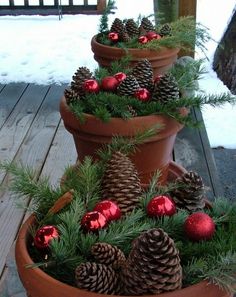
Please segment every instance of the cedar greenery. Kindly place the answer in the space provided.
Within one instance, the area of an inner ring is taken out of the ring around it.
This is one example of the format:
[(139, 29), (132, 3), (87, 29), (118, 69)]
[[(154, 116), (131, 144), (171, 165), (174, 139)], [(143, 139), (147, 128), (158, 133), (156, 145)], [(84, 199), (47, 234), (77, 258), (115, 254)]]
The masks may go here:
[[(115, 138), (108, 148), (103, 152), (101, 161), (92, 162), (91, 158), (87, 157), (83, 162), (75, 167), (66, 169), (64, 181), (56, 188), (51, 187), (47, 178), (36, 179), (37, 173), (30, 169), (8, 162), (0, 162), (0, 169), (13, 176), (9, 188), (18, 196), (30, 196), (33, 200), (37, 217), (40, 225), (45, 224), (55, 224), (60, 231), (60, 240), (51, 241), (51, 252), (47, 261), (41, 254), (31, 247), (29, 251), (35, 262), (34, 266), (38, 266), (54, 277), (69, 284), (74, 286), (74, 269), (81, 263), (93, 260), (90, 251), (93, 244), (97, 242), (104, 242), (118, 246), (126, 255), (130, 252), (132, 240), (145, 231), (151, 228), (161, 228), (171, 236), (179, 250), (184, 276), (184, 286), (188, 286), (205, 279), (235, 293), (236, 249), (236, 240), (235, 236), (236, 224), (236, 204), (223, 199), (214, 200), (213, 208), (204, 210), (214, 219), (217, 226), (215, 234), (210, 241), (193, 242), (188, 240), (183, 231), (183, 224), (188, 215), (187, 211), (179, 210), (173, 217), (163, 217), (159, 219), (149, 218), (146, 213), (146, 207), (151, 198), (160, 194), (165, 194), (171, 191), (175, 185), (171, 183), (163, 187), (157, 184), (159, 172), (154, 175), (148, 189), (143, 192), (139, 206), (130, 214), (110, 223), (108, 227), (95, 234), (91, 233), (86, 234), (81, 230), (80, 223), (82, 217), (85, 212), (92, 210), (95, 202), (99, 200), (101, 179), (105, 161), (109, 159), (111, 151), (116, 148), (126, 147), (127, 152), (133, 150), (134, 145), (127, 144), (123, 138)], [(73, 188), (74, 190), (73, 201), (58, 213), (50, 216), (45, 215), (54, 202), (64, 193)], [(152, 131), (147, 131), (145, 136), (139, 135), (133, 143), (138, 143), (148, 135), (151, 135)], [(31, 230), (33, 235), (37, 226)]]

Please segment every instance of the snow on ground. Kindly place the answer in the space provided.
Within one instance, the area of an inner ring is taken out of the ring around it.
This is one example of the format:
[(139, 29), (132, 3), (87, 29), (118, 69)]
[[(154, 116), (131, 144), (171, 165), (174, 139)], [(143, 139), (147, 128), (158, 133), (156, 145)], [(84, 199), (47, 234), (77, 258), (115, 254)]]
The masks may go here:
[[(65, 15), (60, 22), (57, 16), (19, 16), (15, 17), (9, 16), (0, 17), (0, 38), (1, 42), (0, 51), (0, 83), (21, 82), (25, 82), (41, 84), (62, 83), (69, 83), (73, 74), (79, 66), (86, 66), (92, 70), (97, 67), (90, 46), (91, 37), (98, 31), (98, 27), (100, 16), (75, 15), (77, 16)], [(231, 105), (227, 105), (223, 108), (212, 109), (208, 107), (203, 109), (203, 115), (209, 138), (212, 147), (221, 146), (229, 148), (236, 148), (236, 107), (233, 109)], [(219, 41), (223, 33), (225, 27), (232, 13), (235, 4), (235, 0), (230, 0), (224, 1), (223, 7), (221, 0), (198, 0), (198, 5), (197, 20), (209, 28), (212, 36), (215, 40)], [(115, 17), (126, 18), (137, 18), (139, 14), (148, 15), (153, 12), (153, 0), (146, 0), (143, 6), (143, 0), (116, 0), (117, 7), (116, 14), (109, 17), (110, 24)], [(209, 62), (206, 62), (206, 66), (209, 70), (209, 72), (200, 83), (200, 87), (210, 93), (229, 91), (217, 78), (211, 67), (212, 58), (216, 47), (216, 43), (211, 42), (207, 45)], [(214, 15), (208, 16), (213, 11)]]

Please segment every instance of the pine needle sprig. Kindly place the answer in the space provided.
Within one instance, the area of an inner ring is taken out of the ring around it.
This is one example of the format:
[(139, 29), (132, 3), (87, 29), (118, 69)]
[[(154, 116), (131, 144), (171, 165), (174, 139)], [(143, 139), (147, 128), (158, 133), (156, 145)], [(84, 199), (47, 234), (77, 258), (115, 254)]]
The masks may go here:
[(104, 33), (104, 32), (108, 31), (109, 27), (108, 29), (108, 18), (109, 14), (115, 13), (114, 12), (115, 8), (116, 10), (115, 4), (115, 0), (108, 0), (107, 4), (102, 15), (100, 19), (99, 30), (100, 33)]
[(35, 170), (32, 169), (27, 166), (23, 166), (19, 164), (8, 162), (2, 162), (0, 165), (0, 170), (4, 171), (12, 176), (12, 180), (10, 182), (9, 187), (10, 191), (19, 196), (28, 198), (32, 199), (33, 204), (35, 209), (39, 215), (47, 212), (54, 203), (63, 193), (59, 187), (55, 188), (50, 185), (49, 178), (45, 176), (38, 179), (39, 173)]

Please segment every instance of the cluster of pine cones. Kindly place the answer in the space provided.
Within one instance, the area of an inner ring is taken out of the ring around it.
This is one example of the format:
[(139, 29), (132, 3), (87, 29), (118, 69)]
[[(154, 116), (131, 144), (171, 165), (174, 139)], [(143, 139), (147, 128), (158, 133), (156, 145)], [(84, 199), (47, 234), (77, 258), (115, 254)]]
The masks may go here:
[[(178, 85), (173, 75), (169, 73), (163, 75), (159, 77), (155, 80), (153, 76), (153, 72), (152, 67), (150, 63), (147, 59), (143, 59), (136, 64), (132, 71), (119, 85), (116, 90), (116, 94), (123, 96), (133, 96), (135, 92), (141, 88), (145, 88), (150, 92), (152, 101), (158, 101), (164, 104), (173, 100), (178, 100), (180, 94)], [(85, 92), (83, 86), (84, 82), (89, 79), (93, 79), (93, 75), (88, 68), (84, 67), (79, 67), (73, 76), (70, 88), (65, 90), (64, 94), (68, 104), (83, 99), (85, 96)]]
[[(140, 236), (133, 241), (131, 251), (127, 258), (119, 248), (106, 243), (99, 242), (92, 246), (91, 253), (91, 262), (83, 263), (76, 268), (75, 273), (75, 280), (76, 284), (79, 288), (103, 294), (134, 295), (153, 294), (157, 294), (180, 289), (182, 284), (182, 270), (178, 251), (172, 239), (161, 228), (155, 228), (142, 233)], [(108, 161), (102, 182), (102, 199), (109, 199), (117, 203), (122, 211), (122, 215), (128, 215), (139, 203), (142, 192), (140, 182), (136, 168), (130, 159), (124, 154), (119, 151), (113, 153), (112, 158)], [(176, 189), (169, 193), (175, 201), (177, 207), (185, 209), (191, 213), (204, 208), (205, 204), (204, 197), (204, 185), (201, 177), (195, 172), (190, 171), (185, 173), (176, 180)]]
[(119, 37), (119, 41), (123, 42), (127, 42), (133, 38), (138, 38), (139, 36), (147, 34), (148, 32), (152, 32), (158, 33), (161, 37), (171, 35), (171, 28), (169, 24), (165, 24), (160, 27), (160, 30), (157, 32), (155, 27), (150, 20), (146, 17), (143, 17), (139, 26), (133, 19), (128, 19), (124, 21), (118, 18), (115, 18), (110, 28), (110, 32), (118, 33)]

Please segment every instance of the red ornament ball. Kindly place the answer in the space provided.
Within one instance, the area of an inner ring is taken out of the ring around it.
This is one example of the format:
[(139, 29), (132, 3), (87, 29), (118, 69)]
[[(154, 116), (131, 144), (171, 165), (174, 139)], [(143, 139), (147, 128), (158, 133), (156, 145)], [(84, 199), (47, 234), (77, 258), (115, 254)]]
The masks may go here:
[(47, 225), (49, 226), (44, 226), (37, 230), (36, 234), (34, 238), (34, 245), (39, 249), (45, 249), (49, 248), (50, 242), (54, 239), (56, 239), (60, 236), (59, 235), (57, 228), (55, 226)]
[(215, 232), (215, 224), (213, 220), (210, 216), (205, 213), (201, 212), (197, 212), (188, 216), (184, 224), (184, 230), (186, 235), (190, 240), (195, 241), (206, 240), (210, 240), (213, 236)]
[(162, 75), (157, 75), (154, 79), (154, 83), (159, 83), (160, 79), (161, 79)]
[(82, 228), (86, 231), (96, 231), (103, 228), (107, 226), (107, 220), (103, 214), (97, 211), (92, 211), (87, 213), (82, 217), (81, 224)]
[(108, 37), (111, 41), (116, 42), (119, 40), (119, 34), (115, 32), (110, 32), (108, 35)]
[(87, 92), (91, 93), (95, 93), (99, 92), (100, 87), (99, 86), (98, 82), (96, 80), (92, 79), (88, 79), (87, 81), (86, 79), (83, 85), (84, 90)]
[(118, 220), (121, 216), (121, 211), (118, 205), (114, 202), (110, 200), (104, 200), (96, 204), (94, 210), (99, 212), (103, 214), (107, 220), (109, 222), (113, 220)]
[(117, 79), (115, 77), (111, 76), (106, 76), (108, 77), (104, 77), (101, 82), (101, 88), (106, 91), (115, 91), (119, 83)]
[(138, 38), (138, 42), (142, 44), (145, 44), (149, 41), (147, 36), (141, 36)]
[(173, 216), (176, 212), (176, 207), (175, 203), (172, 198), (162, 195), (161, 196), (157, 196), (151, 199), (147, 206), (147, 213), (150, 217)]
[(159, 39), (162, 37), (160, 35), (155, 32), (151, 31), (149, 31), (146, 35), (146, 36), (148, 39), (148, 41), (150, 41), (154, 39)]
[(123, 81), (127, 76), (125, 73), (121, 72), (117, 73), (113, 76), (117, 79), (117, 80), (119, 83)]
[(149, 100), (150, 98), (150, 92), (145, 88), (141, 88), (137, 90), (134, 94), (135, 97), (139, 100), (145, 102)]

